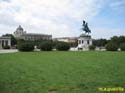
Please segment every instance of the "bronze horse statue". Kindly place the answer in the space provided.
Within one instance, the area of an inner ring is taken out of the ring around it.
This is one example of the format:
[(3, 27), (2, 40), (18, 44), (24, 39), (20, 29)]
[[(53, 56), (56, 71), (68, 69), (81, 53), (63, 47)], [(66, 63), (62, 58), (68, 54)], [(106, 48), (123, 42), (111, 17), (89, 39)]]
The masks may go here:
[(91, 33), (91, 31), (88, 26), (88, 23), (83, 20), (83, 24), (82, 27), (83, 25), (82, 31), (86, 32), (85, 33), (85, 34), (89, 33), (87, 34)]

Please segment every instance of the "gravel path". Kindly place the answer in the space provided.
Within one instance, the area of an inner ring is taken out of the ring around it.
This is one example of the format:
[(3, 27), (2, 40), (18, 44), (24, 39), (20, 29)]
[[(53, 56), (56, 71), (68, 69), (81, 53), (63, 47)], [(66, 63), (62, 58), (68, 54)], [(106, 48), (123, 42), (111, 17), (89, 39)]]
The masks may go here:
[(10, 49), (8, 50), (0, 50), (0, 54), (7, 53), (14, 53), (19, 51), (16, 49)]

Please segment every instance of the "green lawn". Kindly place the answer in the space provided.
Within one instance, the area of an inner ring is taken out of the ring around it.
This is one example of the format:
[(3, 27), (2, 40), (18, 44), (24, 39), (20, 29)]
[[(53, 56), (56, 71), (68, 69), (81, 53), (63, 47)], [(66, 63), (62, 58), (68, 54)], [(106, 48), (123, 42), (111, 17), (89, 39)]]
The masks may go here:
[(103, 93), (98, 91), (99, 86), (100, 87), (124, 87), (125, 89), (125, 52), (96, 52), (92, 51), (86, 52), (60, 52), (56, 51), (54, 52), (21, 52), (10, 54), (0, 54), (0, 93)]

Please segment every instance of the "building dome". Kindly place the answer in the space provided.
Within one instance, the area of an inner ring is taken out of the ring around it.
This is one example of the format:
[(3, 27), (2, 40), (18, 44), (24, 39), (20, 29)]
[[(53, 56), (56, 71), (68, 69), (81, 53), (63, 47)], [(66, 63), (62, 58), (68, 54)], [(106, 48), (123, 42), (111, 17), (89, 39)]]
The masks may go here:
[(19, 30), (23, 31), (23, 29), (20, 24), (18, 28), (17, 27), (17, 32)]

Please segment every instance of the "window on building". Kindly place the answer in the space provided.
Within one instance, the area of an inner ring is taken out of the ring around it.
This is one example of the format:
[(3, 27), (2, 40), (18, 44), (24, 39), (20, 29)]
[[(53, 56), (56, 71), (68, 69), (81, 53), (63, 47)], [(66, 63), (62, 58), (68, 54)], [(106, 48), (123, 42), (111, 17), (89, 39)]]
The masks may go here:
[(84, 40), (82, 40), (82, 45), (84, 42)]
[(2, 40), (2, 48), (4, 45), (4, 40)]
[(8, 46), (8, 40), (5, 41), (5, 46)]
[(81, 40), (79, 40), (79, 44), (81, 44)]
[(89, 40), (87, 40), (87, 44), (89, 44)]

